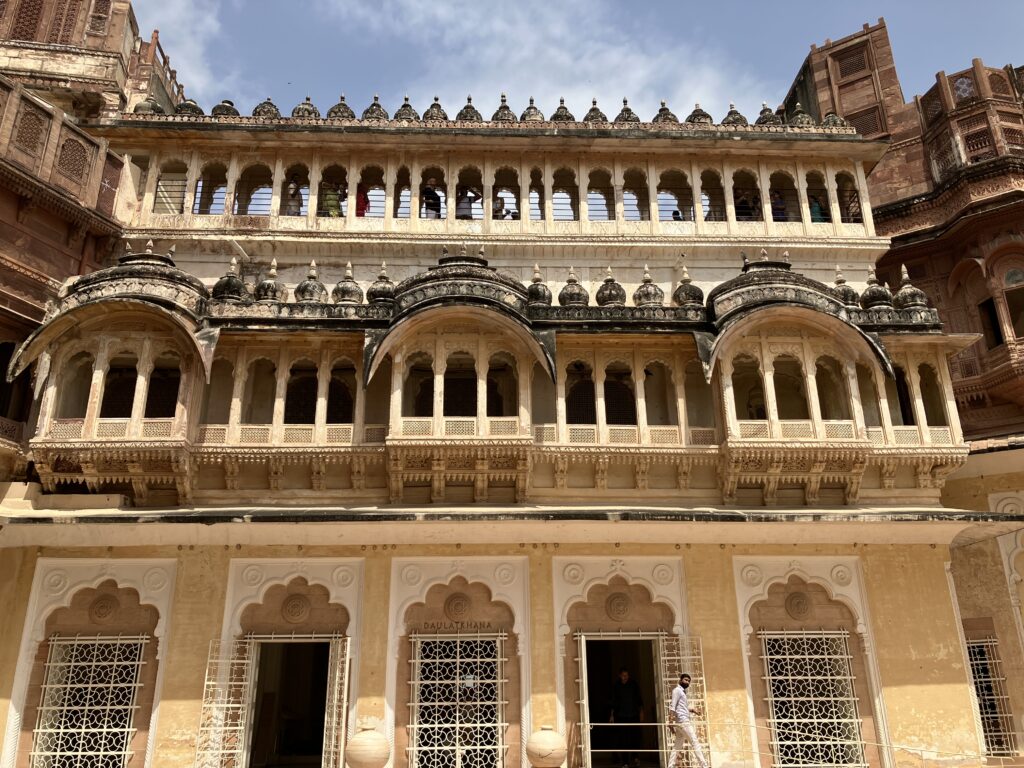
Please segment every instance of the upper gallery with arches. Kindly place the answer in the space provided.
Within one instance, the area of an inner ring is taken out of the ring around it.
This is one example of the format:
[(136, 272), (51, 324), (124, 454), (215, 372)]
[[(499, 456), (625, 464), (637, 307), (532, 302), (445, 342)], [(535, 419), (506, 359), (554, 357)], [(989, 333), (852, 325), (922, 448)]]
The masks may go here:
[[(233, 265), (211, 290), (150, 247), (69, 286), (50, 319), (12, 355), (8, 377), (35, 365), (40, 396), (32, 443), (38, 473), (47, 489), (129, 490), (140, 503), (169, 497), (217, 499), (222, 491), (289, 492), (292, 500), (342, 493), (348, 498), (518, 500), (588, 488), (613, 495), (642, 490), (654, 499), (701, 493), (773, 504), (784, 498), (841, 503), (903, 492), (914, 498), (932, 495), (965, 454), (945, 356), (972, 340), (943, 334), (936, 313), (906, 275), (895, 294), (872, 276), (860, 294), (839, 275), (831, 286), (801, 275), (782, 257), (745, 260), (739, 272), (704, 296), (683, 268), (671, 297), (645, 273), (631, 300), (609, 269), (594, 302), (571, 271), (563, 285), (549, 286), (537, 271), (529, 284), (490, 266), (483, 254), (442, 252), (437, 265), (395, 284), (384, 269), (364, 292), (350, 270), (329, 290), (315, 262), (294, 288), (280, 282), (273, 262), (250, 290)], [(125, 443), (149, 458), (124, 462)], [(834, 459), (822, 464), (817, 457), (825, 445)], [(787, 455), (785, 471), (770, 469)]]

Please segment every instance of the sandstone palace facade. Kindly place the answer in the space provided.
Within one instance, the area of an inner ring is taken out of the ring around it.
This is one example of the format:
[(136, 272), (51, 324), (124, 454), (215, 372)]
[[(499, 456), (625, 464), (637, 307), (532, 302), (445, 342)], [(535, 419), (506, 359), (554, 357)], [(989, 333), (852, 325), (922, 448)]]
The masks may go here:
[[(467, 100), (464, 105), (348, 105), (200, 105), (187, 98), (156, 33), (144, 41), (127, 0), (11, 0), (0, 4), (0, 572), (0, 768), (592, 768), (701, 766), (906, 768), (1021, 764), (1024, 745), (1024, 248), (1024, 123), (1022, 71), (974, 63), (908, 103), (899, 88), (884, 22), (812, 50), (782, 106), (755, 115), (613, 109)], [(671, 723), (672, 691), (684, 671), (699, 754)]]

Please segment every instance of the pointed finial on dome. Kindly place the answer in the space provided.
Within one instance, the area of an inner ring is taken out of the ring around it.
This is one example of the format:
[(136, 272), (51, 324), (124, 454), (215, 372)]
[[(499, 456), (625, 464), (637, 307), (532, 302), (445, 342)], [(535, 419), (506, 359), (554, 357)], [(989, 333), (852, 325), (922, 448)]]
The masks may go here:
[(680, 283), (688, 284), (692, 281), (688, 273), (685, 261), (686, 257), (685, 253), (681, 254), (679, 259), (680, 271)]
[(442, 244), (442, 258), (448, 256), (449, 252), (448, 248), (446, 244)]
[(542, 282), (542, 278), (541, 273), (539, 268), (539, 264), (535, 263), (533, 270), (533, 275), (532, 282), (537, 283)]
[(472, 97), (471, 95), (467, 95), (467, 104), (471, 104), (472, 102)]
[(841, 271), (840, 265), (836, 264), (835, 269), (835, 281), (834, 281), (836, 285), (843, 285), (846, 281)]
[(749, 265), (749, 260), (745, 251), (741, 251), (742, 266), (745, 268)]
[(382, 261), (378, 277), (380, 279), (386, 279), (387, 277), (386, 265), (386, 261), (382, 259)]
[(730, 102), (729, 105), (729, 110), (734, 110), (736, 109), (735, 104), (736, 103)]
[(909, 283), (910, 279), (908, 270), (905, 264), (901, 264), (901, 283)]
[(868, 273), (866, 282), (869, 284), (877, 284), (878, 282), (876, 275), (875, 268), (872, 264), (868, 269)]
[(501, 93), (500, 98), (500, 100), (502, 105), (506, 105), (507, 103), (507, 97), (505, 93)]
[(567, 282), (574, 283), (578, 282), (578, 280), (574, 270), (574, 266), (570, 266), (568, 275)]
[(460, 250), (460, 257), (465, 257), (467, 254), (467, 248), (465, 243), (464, 241), (461, 245)]
[(651, 282), (652, 280), (649, 269), (649, 264), (644, 264), (643, 282)]
[(485, 248), (483, 244), (481, 244), (478, 250), (478, 256), (482, 258), (485, 256)]
[(236, 276), (238, 270), (237, 259), (233, 256), (230, 260), (229, 264), (228, 273)]
[(614, 281), (614, 279), (610, 265), (606, 269), (606, 273), (605, 282)]
[(273, 258), (268, 271), (268, 277), (273, 278), (277, 277), (277, 263), (276, 258)]
[(374, 103), (379, 103), (379, 95), (377, 94), (375, 94), (373, 98)]
[(596, 107), (597, 105), (597, 101), (596, 97), (593, 97), (592, 100), (592, 106)]
[(308, 273), (308, 277), (315, 279), (317, 276), (317, 268), (315, 260), (311, 260)]
[(560, 106), (564, 106), (565, 100), (563, 96), (561, 99), (560, 97)]
[(147, 241), (145, 251), (148, 254), (152, 254), (154, 247), (153, 241), (151, 239)]
[(761, 261), (767, 261), (769, 260), (769, 256), (767, 251), (765, 248), (761, 248), (760, 253)]
[(529, 98), (529, 104), (530, 106), (534, 106), (534, 98), (535, 97), (531, 96)]
[(352, 265), (350, 261), (346, 263), (345, 272), (345, 279), (349, 279), (353, 278), (353, 274)]
[(132, 252), (132, 246), (129, 240), (125, 239), (125, 250), (126, 254)]

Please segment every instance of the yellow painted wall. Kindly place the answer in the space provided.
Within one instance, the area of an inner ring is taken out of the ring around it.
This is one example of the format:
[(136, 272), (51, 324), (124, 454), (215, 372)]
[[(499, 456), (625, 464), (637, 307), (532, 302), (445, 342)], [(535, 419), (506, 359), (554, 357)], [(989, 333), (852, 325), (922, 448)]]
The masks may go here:
[(0, 636), (0, 723), (6, 723), (9, 712), (13, 685), (28, 602), (30, 595), (36, 559), (36, 548), (11, 550), (0, 550)]
[(1000, 492), (1015, 492), (1024, 489), (1024, 471), (1007, 473), (982, 475), (960, 479), (951, 479), (946, 482), (941, 495), (941, 502), (945, 507), (989, 512), (988, 494)]

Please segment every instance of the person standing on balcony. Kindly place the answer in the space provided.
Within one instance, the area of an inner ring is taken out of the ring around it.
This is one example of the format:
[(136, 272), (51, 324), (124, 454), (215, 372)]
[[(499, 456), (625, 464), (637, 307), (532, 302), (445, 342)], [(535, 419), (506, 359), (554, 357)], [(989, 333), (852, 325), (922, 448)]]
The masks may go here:
[(708, 768), (708, 764), (696, 733), (691, 717), (699, 712), (689, 706), (687, 691), (691, 682), (691, 678), (689, 674), (684, 673), (680, 676), (678, 685), (673, 689), (669, 715), (673, 723), (674, 744), (667, 768), (677, 768), (680, 753), (688, 741), (697, 760), (702, 768)]
[(285, 192), (284, 215), (291, 216), (296, 216), (300, 215), (303, 201), (300, 187), (297, 178), (293, 175), (289, 180), (286, 186)]
[(459, 188), (456, 203), (456, 219), (461, 220), (473, 220), (473, 205), (483, 196), (476, 190), (468, 186)]
[(431, 177), (427, 181), (422, 190), (422, 196), (425, 215), (425, 219), (441, 219), (441, 198), (437, 191), (437, 182), (435, 178)]

